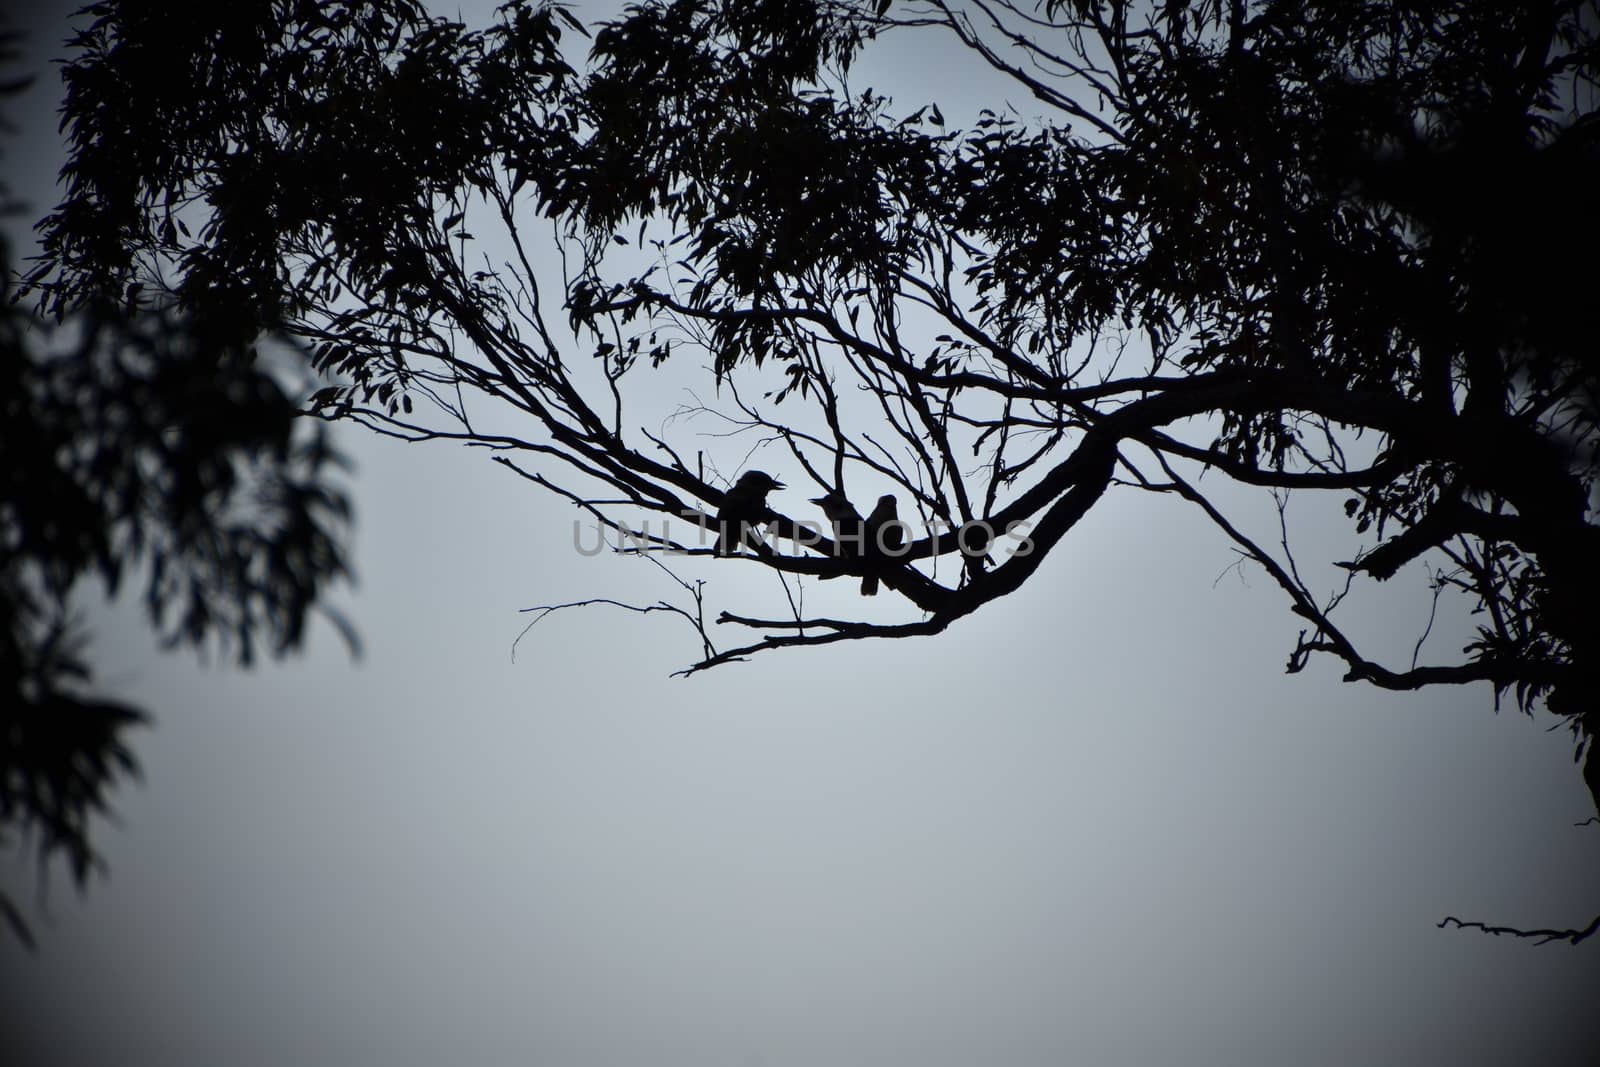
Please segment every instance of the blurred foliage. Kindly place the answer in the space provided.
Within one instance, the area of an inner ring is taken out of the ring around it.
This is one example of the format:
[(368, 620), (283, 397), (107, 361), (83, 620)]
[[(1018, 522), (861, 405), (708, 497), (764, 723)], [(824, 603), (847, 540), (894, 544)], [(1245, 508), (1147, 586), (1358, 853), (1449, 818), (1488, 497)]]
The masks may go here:
[[(247, 337), (159, 298), (75, 302), (55, 323), (30, 315), (16, 298), (9, 249), (0, 248), (4, 290), (0, 311), (0, 709), (0, 846), (36, 848), (40, 879), (59, 856), (81, 889), (95, 867), (92, 820), (108, 814), (110, 790), (138, 768), (128, 744), (128, 730), (148, 720), (148, 711), (97, 695), (75, 600), (93, 575), (114, 595), (129, 578), (141, 582), (149, 620), (166, 645), (213, 651), (249, 666), (261, 646), (277, 657), (302, 646), (308, 617), (331, 582), (349, 575), (341, 543), (350, 517), (348, 501), (333, 479), (341, 464), (322, 426), (297, 418), (289, 371), (271, 371), (257, 335)], [(0, 899), (7, 924), (27, 943), (32, 939), (19, 906)], [(354, 635), (336, 613), (328, 613), (354, 649)]]

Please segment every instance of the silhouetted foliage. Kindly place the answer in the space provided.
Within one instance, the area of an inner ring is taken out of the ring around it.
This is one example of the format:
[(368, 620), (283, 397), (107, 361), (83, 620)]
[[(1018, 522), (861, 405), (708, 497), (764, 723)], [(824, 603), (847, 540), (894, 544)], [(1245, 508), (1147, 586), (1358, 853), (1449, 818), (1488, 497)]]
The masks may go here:
[[(258, 353), (272, 343), (259, 328), (243, 332), (174, 305), (169, 294), (126, 292), (114, 300), (92, 297), (61, 305), (54, 325), (29, 316), (13, 297), (8, 250), (0, 249), (6, 291), (0, 309), (0, 547), (0, 845), (35, 845), (41, 879), (59, 855), (80, 889), (98, 862), (91, 838), (92, 818), (109, 813), (109, 792), (121, 778), (137, 772), (126, 731), (147, 719), (147, 711), (97, 696), (72, 598), (94, 574), (113, 595), (130, 575), (141, 581), (149, 618), (166, 645), (215, 650), (248, 665), (262, 643), (276, 656), (301, 646), (308, 615), (330, 582), (347, 574), (341, 543), (349, 506), (331, 479), (339, 464), (322, 427), (298, 417), (292, 372), (304, 357), (274, 360)], [(25, 943), (32, 939), (20, 907), (0, 896), (0, 913)], [(328, 614), (353, 642), (343, 620)]]
[[(1288, 658), (1293, 672), (1321, 653), (1342, 662), (1348, 678), (1399, 690), (1478, 681), (1567, 719), (1600, 798), (1595, 494), (1600, 388), (1587, 298), (1600, 223), (1600, 122), (1594, 114), (1600, 23), (1594, 0), (1508, 6), (1483, 0), (1139, 3), (1104, 0), (895, 4), (822, 0), (649, 0), (596, 28), (587, 65), (574, 66), (562, 37), (590, 33), (564, 8), (513, 0), (481, 31), (402, 3), (96, 4), (66, 70), (67, 198), (43, 224), (47, 257), (30, 279), (45, 313), (169, 297), (183, 314), (230, 328), (238, 345), (269, 329), (304, 343), (327, 382), (310, 409), (405, 439), (466, 439), (646, 551), (709, 552), (648, 517), (709, 524), (746, 459), (833, 504), (827, 537), (773, 498), (759, 518), (797, 546), (738, 555), (779, 575), (858, 576), (899, 593), (907, 618), (717, 615), (716, 623), (759, 632), (728, 649), (713, 643), (700, 584), (683, 583), (705, 668), (778, 647), (936, 633), (1020, 587), (1110, 489), (1166, 493), (1191, 503), (1280, 586), (1302, 627)], [(853, 88), (858, 59), (882, 34), (949, 34), (1014, 92), (970, 117)], [(1411, 564), (1424, 600), (1457, 594), (1479, 620), (1476, 638), (1453, 661), (1388, 665), (1342, 627), (1342, 604)], [(1229, 514), (1249, 492), (1342, 502), (1352, 536), (1345, 560), (1296, 560), (1287, 522), (1266, 541)], [(840, 521), (887, 494), (914, 530), (897, 557), (846, 540)], [(714, 401), (663, 402), (683, 386), (716, 389)]]

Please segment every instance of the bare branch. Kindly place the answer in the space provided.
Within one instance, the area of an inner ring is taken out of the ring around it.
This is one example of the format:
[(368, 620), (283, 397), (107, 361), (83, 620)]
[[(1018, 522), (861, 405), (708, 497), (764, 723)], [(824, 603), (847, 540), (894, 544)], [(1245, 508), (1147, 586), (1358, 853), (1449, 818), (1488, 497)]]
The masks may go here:
[(1598, 915), (1583, 929), (1524, 929), (1499, 925), (1490, 925), (1475, 921), (1464, 921), (1452, 916), (1447, 916), (1436, 925), (1441, 929), (1451, 925), (1461, 929), (1477, 929), (1496, 936), (1507, 935), (1520, 939), (1533, 939), (1537, 945), (1564, 940), (1573, 945), (1577, 945), (1600, 931), (1600, 915)]

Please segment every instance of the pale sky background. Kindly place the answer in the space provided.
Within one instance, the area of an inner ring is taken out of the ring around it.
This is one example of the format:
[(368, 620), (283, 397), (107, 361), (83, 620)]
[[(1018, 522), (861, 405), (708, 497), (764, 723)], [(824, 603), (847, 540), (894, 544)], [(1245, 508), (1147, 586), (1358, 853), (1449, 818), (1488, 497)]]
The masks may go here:
[[(1297, 625), (1265, 576), (1222, 574), (1233, 559), (1218, 534), (1175, 502), (1115, 494), (1074, 531), (1024, 590), (936, 638), (771, 653), (683, 681), (667, 677), (698, 651), (687, 628), (600, 608), (549, 618), (511, 650), (529, 606), (603, 594), (645, 603), (672, 591), (648, 563), (572, 551), (573, 511), (464, 449), (396, 446), (349, 430), (341, 440), (358, 457), (357, 589), (335, 597), (362, 630), (368, 655), (353, 665), (325, 624), (304, 658), (247, 672), (158, 653), (132, 605), (94, 611), (101, 686), (156, 712), (158, 724), (134, 737), (146, 779), (117, 794), (118, 821), (98, 833), (111, 872), (80, 899), (57, 871), (36, 957), (0, 943), (0, 1059), (27, 1064), (537, 1064), (555, 1067), (933, 1067), (1080, 1064), (1591, 1063), (1600, 946), (1534, 945), (1434, 927), (1445, 914), (1523, 925), (1584, 925), (1600, 906), (1600, 832), (1571, 825), (1592, 812), (1565, 733), (1547, 716), (1493, 715), (1487, 686), (1397, 695), (1340, 683), (1333, 663), (1282, 674)], [(27, 126), (6, 157), (15, 183), (42, 210), (50, 205), (57, 84), (49, 73), (15, 111)], [(877, 55), (856, 80), (948, 102), (965, 90), (951, 56), (923, 37)], [(766, 609), (782, 594), (752, 567), (721, 561), (706, 568), (730, 609)], [(1427, 611), (1420, 575), (1402, 576), (1372, 620), (1408, 643)], [(4, 856), (0, 884), (31, 905), (31, 868)], [(26, 18), (52, 52), (64, 15)], [(1434, 638), (1442, 656), (1462, 643), (1460, 620)], [(800, 515), (805, 494), (790, 489), (773, 502)]]

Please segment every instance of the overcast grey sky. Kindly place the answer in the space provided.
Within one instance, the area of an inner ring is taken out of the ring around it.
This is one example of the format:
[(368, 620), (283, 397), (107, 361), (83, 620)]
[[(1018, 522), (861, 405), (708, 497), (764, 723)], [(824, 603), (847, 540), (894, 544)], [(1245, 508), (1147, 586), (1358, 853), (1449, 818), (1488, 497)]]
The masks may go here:
[[(134, 742), (147, 778), (117, 795), (119, 822), (99, 832), (111, 873), (79, 899), (58, 876), (36, 958), (0, 945), (0, 1039), (30, 1064), (548, 1064), (554, 1067), (883, 1065), (1589, 1063), (1595, 1054), (1567, 1040), (1592, 1025), (1600, 952), (1435, 929), (1444, 914), (1531, 925), (1585, 923), (1600, 903), (1600, 834), (1571, 826), (1591, 812), (1566, 735), (1547, 718), (1493, 712), (1486, 686), (1402, 696), (1340, 683), (1331, 663), (1283, 675), (1295, 624), (1267, 579), (1233, 572), (1221, 537), (1175, 503), (1129, 495), (1110, 499), (1073, 532), (1025, 590), (936, 638), (800, 650), (673, 681), (698, 649), (686, 628), (598, 608), (549, 618), (512, 649), (529, 606), (603, 594), (643, 603), (672, 592), (647, 563), (572, 551), (572, 511), (463, 449), (401, 446), (346, 432), (359, 466), (358, 590), (338, 597), (363, 632), (369, 654), (353, 665), (325, 625), (302, 660), (246, 672), (159, 654), (131, 605), (94, 611), (101, 682), (159, 716)], [(881, 53), (857, 81), (894, 85), (898, 94), (965, 91), (952, 60), (928, 38)], [(48, 74), (24, 104), (17, 185), (47, 207), (56, 86)], [(777, 595), (752, 568), (724, 561), (710, 571), (730, 605), (757, 607)], [(1409, 635), (1426, 611), (1420, 578), (1374, 609), (1373, 625)], [(28, 868), (5, 856), (0, 884), (31, 902)], [(53, 46), (65, 23), (35, 16), (34, 31)], [(1466, 626), (1456, 619), (1436, 639), (1447, 652)]]

